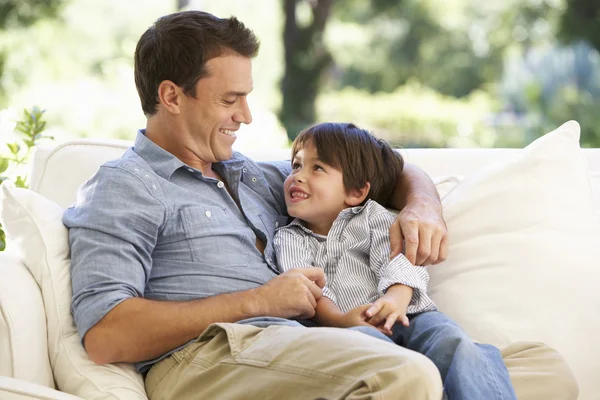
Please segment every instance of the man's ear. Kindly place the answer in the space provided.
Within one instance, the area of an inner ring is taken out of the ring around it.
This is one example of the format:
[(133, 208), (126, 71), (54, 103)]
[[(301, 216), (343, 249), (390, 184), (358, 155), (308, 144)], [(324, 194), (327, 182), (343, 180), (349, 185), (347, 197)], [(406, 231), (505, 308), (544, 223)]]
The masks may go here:
[(346, 204), (352, 207), (360, 205), (364, 201), (368, 194), (370, 189), (370, 183), (366, 181), (365, 187), (358, 189), (353, 189), (348, 192), (346, 196)]
[(180, 109), (180, 98), (182, 94), (181, 89), (175, 84), (169, 80), (164, 80), (159, 84), (158, 91), (158, 95), (159, 103), (162, 104), (167, 111), (173, 114), (179, 114), (181, 110)]

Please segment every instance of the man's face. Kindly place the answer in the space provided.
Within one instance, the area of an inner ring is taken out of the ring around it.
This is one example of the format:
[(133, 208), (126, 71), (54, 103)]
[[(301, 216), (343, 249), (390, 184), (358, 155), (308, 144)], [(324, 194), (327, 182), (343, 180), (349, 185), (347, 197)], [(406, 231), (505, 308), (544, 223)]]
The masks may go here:
[(249, 124), (252, 120), (246, 97), (253, 87), (251, 63), (251, 59), (235, 54), (227, 54), (207, 61), (206, 65), (209, 75), (199, 80), (196, 86), (196, 97), (183, 96), (180, 105), (181, 116), (184, 124), (182, 133), (188, 137), (186, 141), (189, 150), (198, 158), (207, 163), (211, 163), (230, 159), (232, 155), (232, 146), (236, 139), (236, 132), (242, 123)]

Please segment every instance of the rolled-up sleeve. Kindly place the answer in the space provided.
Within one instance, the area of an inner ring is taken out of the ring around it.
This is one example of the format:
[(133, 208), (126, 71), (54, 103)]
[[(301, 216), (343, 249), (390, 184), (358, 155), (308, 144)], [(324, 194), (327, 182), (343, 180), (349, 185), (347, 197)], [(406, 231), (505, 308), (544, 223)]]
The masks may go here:
[(413, 313), (436, 309), (435, 305), (431, 299), (427, 296), (427, 286), (429, 279), (425, 267), (415, 266), (409, 262), (407, 258), (401, 254), (389, 261), (390, 248), (389, 228), (396, 217), (381, 207), (370, 216), (369, 221), (371, 236), (371, 242), (369, 262), (370, 268), (374, 271), (378, 278), (378, 292), (383, 293), (391, 286), (395, 284), (402, 284), (410, 287), (414, 289), (412, 298), (408, 308), (408, 313)]
[(73, 292), (72, 303), (72, 312), (81, 338), (114, 307), (127, 299), (134, 297), (142, 297), (151, 272), (152, 264), (151, 255), (155, 246), (159, 230), (167, 216), (165, 204), (153, 195), (151, 187), (139, 177), (120, 167), (103, 166), (79, 191), (76, 203), (65, 211), (62, 222), (69, 228), (69, 239), (71, 250), (71, 275)]

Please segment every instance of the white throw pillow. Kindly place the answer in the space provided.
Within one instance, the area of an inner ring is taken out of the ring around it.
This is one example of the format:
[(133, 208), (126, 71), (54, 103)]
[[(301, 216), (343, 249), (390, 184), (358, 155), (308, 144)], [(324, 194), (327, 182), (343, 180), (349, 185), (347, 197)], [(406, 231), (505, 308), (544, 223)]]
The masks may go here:
[(70, 279), (70, 262), (68, 232), (62, 221), (63, 209), (42, 196), (30, 190), (10, 188), (6, 185), (2, 185), (2, 214), (3, 226), (9, 239), (9, 245), (19, 249), (24, 262), (41, 288), (47, 320), (49, 357), (58, 389), (65, 392), (87, 399), (147, 399), (141, 375), (129, 364), (122, 364), (101, 366), (94, 363), (89, 359), (82, 345), (70, 311), (72, 291)]
[(431, 277), (429, 293), (440, 309), (454, 319), (477, 341), (490, 343), (500, 347), (519, 340), (543, 342), (560, 352), (573, 370), (580, 386), (580, 400), (595, 399), (600, 391), (600, 232), (600, 224), (595, 215), (589, 177), (579, 146), (579, 124), (571, 121), (527, 146), (517, 157), (490, 165), (462, 181), (443, 199), (444, 213), (449, 233), (449, 258), (443, 263), (429, 269)]

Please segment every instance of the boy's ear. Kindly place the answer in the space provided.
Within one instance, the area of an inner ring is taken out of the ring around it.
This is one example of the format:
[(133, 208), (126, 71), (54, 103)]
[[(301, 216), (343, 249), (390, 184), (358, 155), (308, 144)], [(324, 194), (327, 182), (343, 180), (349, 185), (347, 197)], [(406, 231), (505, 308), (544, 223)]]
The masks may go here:
[(352, 207), (360, 205), (364, 201), (368, 194), (370, 189), (370, 183), (366, 181), (365, 187), (358, 189), (353, 189), (349, 191), (346, 197), (346, 204)]

